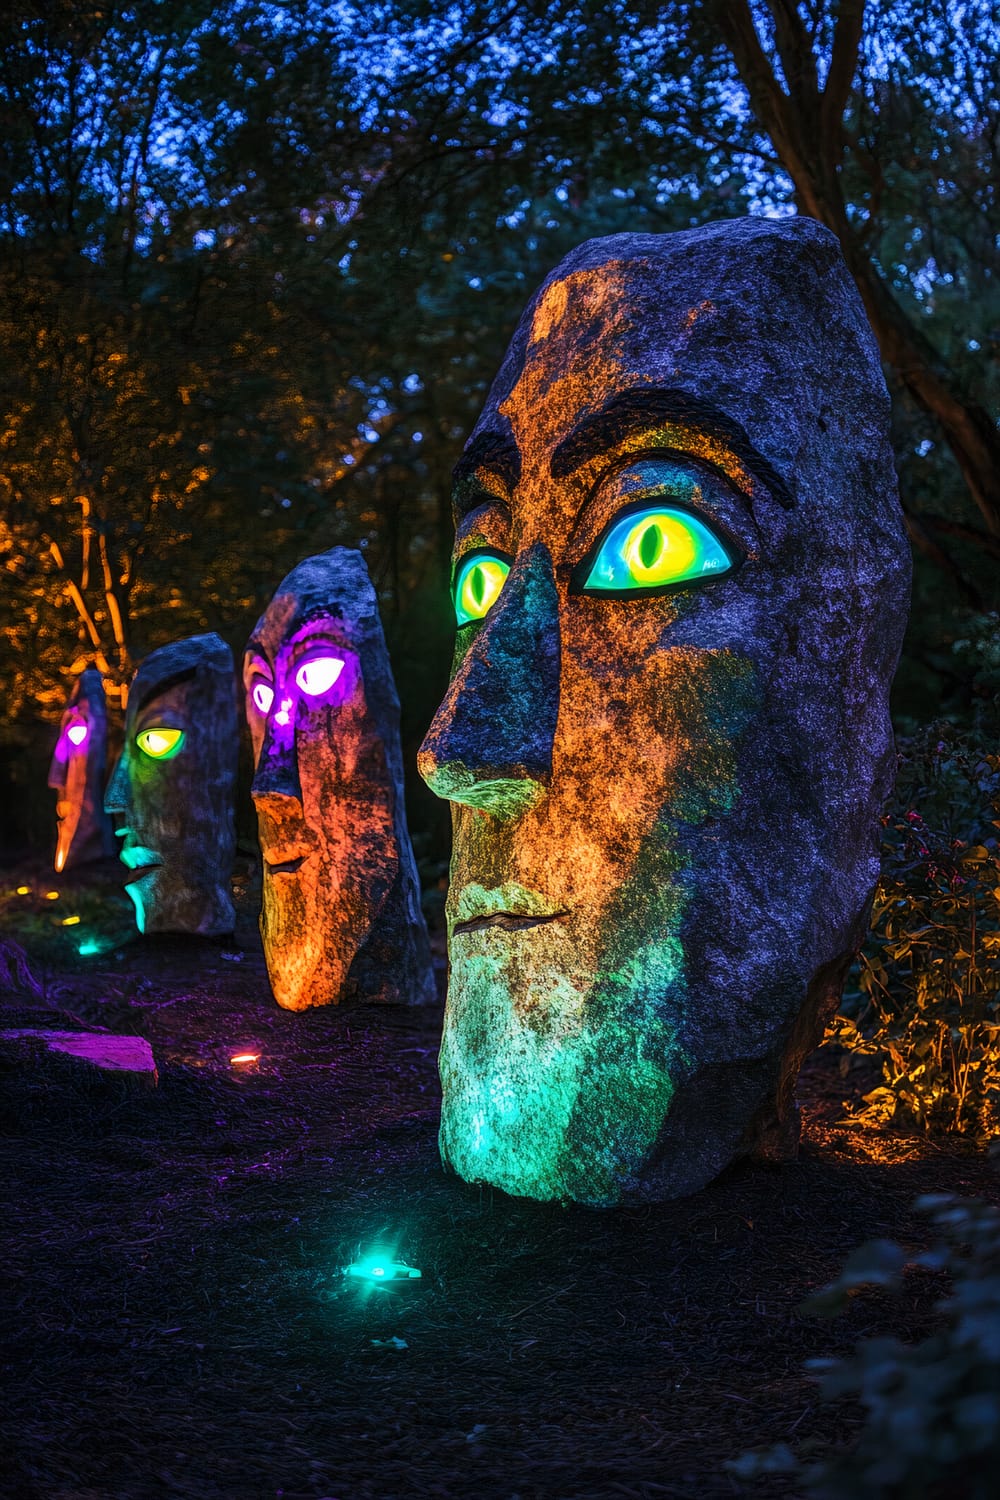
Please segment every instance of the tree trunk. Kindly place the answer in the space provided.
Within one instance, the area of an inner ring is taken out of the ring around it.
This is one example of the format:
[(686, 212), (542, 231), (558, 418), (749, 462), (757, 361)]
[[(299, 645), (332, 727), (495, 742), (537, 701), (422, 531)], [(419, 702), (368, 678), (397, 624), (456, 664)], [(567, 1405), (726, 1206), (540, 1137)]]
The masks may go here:
[(715, 22), (748, 92), (753, 111), (794, 185), (800, 210), (823, 223), (838, 236), (884, 358), (919, 405), (937, 419), (990, 535), (1000, 536), (1000, 436), (986, 411), (966, 392), (894, 296), (850, 226), (838, 177), (844, 154), (843, 115), (857, 67), (864, 14), (864, 0), (840, 0), (827, 84), (820, 90), (812, 42), (792, 0), (767, 0), (775, 25), (775, 44), (788, 89), (783, 88), (759, 39), (748, 0), (718, 0), (714, 7)]

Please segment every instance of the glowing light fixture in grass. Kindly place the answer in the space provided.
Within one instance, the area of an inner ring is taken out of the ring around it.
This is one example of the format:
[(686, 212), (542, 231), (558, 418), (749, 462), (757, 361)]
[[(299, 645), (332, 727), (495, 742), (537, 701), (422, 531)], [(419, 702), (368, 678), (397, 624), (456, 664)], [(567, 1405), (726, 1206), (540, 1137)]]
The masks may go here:
[(58, 900), (60, 893), (57, 891), (49, 891), (45, 893), (45, 899), (50, 900)]
[(231, 1056), (230, 1061), (230, 1065), (246, 1065), (258, 1062), (261, 1054), (253, 1052), (246, 1052)]
[(358, 1280), (373, 1286), (384, 1286), (391, 1283), (422, 1279), (421, 1271), (404, 1263), (376, 1254), (346, 1266), (345, 1274), (348, 1278)]
[(81, 918), (77, 915), (73, 915), (66, 918), (62, 919), (61, 925), (65, 927), (77, 925), (81, 922)]
[(79, 956), (87, 957), (96, 955), (100, 953), (100, 946), (94, 940), (87, 940), (78, 946), (77, 951)]
[(30, 886), (21, 886), (16, 889), (16, 895), (26, 895), (30, 894)]

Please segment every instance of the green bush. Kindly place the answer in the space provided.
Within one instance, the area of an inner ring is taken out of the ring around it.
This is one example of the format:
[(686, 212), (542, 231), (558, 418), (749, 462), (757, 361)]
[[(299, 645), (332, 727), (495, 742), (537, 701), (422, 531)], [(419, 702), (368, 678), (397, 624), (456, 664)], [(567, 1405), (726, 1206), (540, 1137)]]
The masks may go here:
[(865, 1108), (855, 1116), (870, 1123), (884, 1123), (898, 1114), (929, 1129), (972, 1131), (984, 1137), (1000, 1132), (1000, 848), (1000, 757), (977, 750), (969, 734), (938, 723), (902, 745), (894, 809), (885, 820), (882, 876), (873, 906), (871, 932), (861, 956), (857, 991), (848, 995), (831, 1037), (852, 1053), (874, 1057), (882, 1066), (883, 1085), (865, 1096)]
[(851, 1397), (862, 1405), (866, 1418), (854, 1447), (817, 1463), (802, 1462), (785, 1444), (764, 1453), (746, 1454), (726, 1467), (738, 1478), (750, 1479), (778, 1473), (793, 1475), (810, 1500), (918, 1500), (949, 1496), (959, 1500), (994, 1500), (1000, 1490), (1000, 1211), (983, 1202), (946, 1195), (919, 1198), (915, 1207), (933, 1218), (938, 1237), (930, 1250), (909, 1260), (905, 1250), (891, 1241), (871, 1241), (851, 1256), (837, 1281), (803, 1305), (801, 1311), (827, 1316), (839, 1313), (860, 1288), (873, 1286), (898, 1293), (907, 1266), (949, 1273), (951, 1294), (936, 1305), (938, 1328), (925, 1340), (910, 1346), (890, 1337), (861, 1341), (848, 1359), (810, 1361), (806, 1366), (818, 1375), (823, 1400)]

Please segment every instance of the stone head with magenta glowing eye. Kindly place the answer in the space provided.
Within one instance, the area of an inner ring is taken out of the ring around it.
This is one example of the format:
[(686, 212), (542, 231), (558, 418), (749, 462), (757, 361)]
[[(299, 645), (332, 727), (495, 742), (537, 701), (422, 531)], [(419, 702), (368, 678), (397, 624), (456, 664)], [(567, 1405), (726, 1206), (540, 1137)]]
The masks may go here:
[(59, 735), (49, 770), (48, 786), (56, 791), (57, 842), (53, 866), (57, 872), (112, 854), (114, 850), (111, 825), (103, 809), (103, 787), (106, 761), (107, 727), (106, 702), (102, 674), (95, 668), (87, 668), (78, 679), (61, 720)]
[(888, 402), (877, 351), (835, 238), (813, 221), (748, 219), (665, 236), (617, 236), (583, 244), (549, 276), (528, 307), (455, 475), (454, 603), (458, 630), (452, 683), (422, 746), (419, 769), (433, 790), (453, 803), (454, 848), (448, 906), (450, 981), (441, 1055), (443, 1160), (461, 1175), (520, 1195), (600, 1204), (669, 1198), (697, 1189), (740, 1154), (779, 1158), (794, 1151), (797, 1129), (792, 1090), (801, 1059), (820, 1033), (863, 935), (878, 869), (876, 828), (894, 763), (887, 697), (905, 623), (910, 569), (888, 438)]
[(232, 932), (235, 921), (230, 882), (235, 848), (234, 802), (238, 751), (238, 728), (232, 653), (221, 637), (210, 633), (178, 641), (152, 652), (141, 664), (129, 689), (123, 750), (105, 797), (105, 808), (117, 819), (121, 859), (131, 873), (126, 888), (134, 904), (140, 933), (184, 932), (209, 936)]
[(434, 998), (428, 940), (420, 909), (417, 875), (405, 819), (398, 702), (372, 585), (361, 553), (338, 547), (300, 564), (281, 584), (247, 646), (244, 662), (246, 709), (254, 748), (255, 774), (252, 788), (264, 861), (261, 930), (272, 989), (279, 1004), (293, 1010), (351, 1000), (377, 1000), (418, 1003)]

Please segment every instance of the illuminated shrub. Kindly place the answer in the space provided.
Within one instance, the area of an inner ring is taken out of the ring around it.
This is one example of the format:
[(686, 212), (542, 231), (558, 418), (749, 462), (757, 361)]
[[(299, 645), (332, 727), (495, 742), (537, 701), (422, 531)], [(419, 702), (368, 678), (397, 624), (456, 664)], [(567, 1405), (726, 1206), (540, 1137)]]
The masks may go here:
[(932, 1217), (938, 1234), (930, 1250), (911, 1259), (902, 1247), (890, 1241), (870, 1241), (851, 1256), (838, 1280), (804, 1305), (802, 1311), (827, 1316), (841, 1312), (859, 1289), (875, 1287), (899, 1293), (906, 1265), (950, 1275), (950, 1293), (936, 1305), (937, 1325), (929, 1337), (913, 1345), (888, 1336), (862, 1341), (847, 1360), (811, 1360), (807, 1367), (820, 1376), (823, 1400), (849, 1397), (863, 1406), (866, 1421), (852, 1449), (818, 1464), (802, 1465), (786, 1444), (764, 1453), (749, 1453), (727, 1467), (739, 1478), (756, 1478), (779, 1473), (794, 1475), (809, 1500), (914, 1500), (924, 1497), (994, 1500), (1000, 1463), (1000, 1211), (988, 1204), (947, 1194), (919, 1198), (916, 1208)]
[(845, 1006), (834, 1036), (852, 1053), (875, 1057), (882, 1066), (883, 1085), (867, 1095), (859, 1117), (875, 1124), (903, 1116), (928, 1128), (995, 1134), (1000, 1128), (1000, 853), (996, 834), (1000, 823), (1000, 757), (979, 752), (969, 737), (946, 725), (935, 725), (903, 747), (894, 809), (886, 820), (882, 877), (874, 902), (871, 934), (861, 957), (859, 990)]

